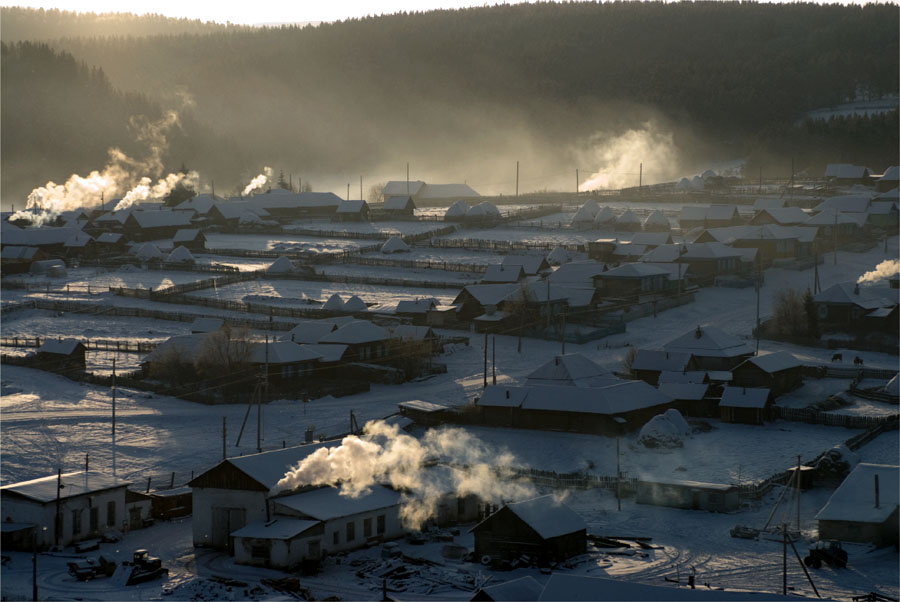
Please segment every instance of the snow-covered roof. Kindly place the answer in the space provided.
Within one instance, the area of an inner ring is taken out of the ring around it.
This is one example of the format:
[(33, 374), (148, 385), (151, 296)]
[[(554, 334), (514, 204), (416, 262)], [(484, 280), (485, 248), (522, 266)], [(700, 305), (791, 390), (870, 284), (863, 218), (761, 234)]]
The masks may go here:
[(811, 216), (802, 209), (798, 207), (785, 207), (781, 208), (769, 208), (761, 210), (754, 218), (758, 217), (765, 214), (772, 218), (775, 223), (785, 225), (794, 225), (803, 223)]
[(190, 327), (192, 333), (207, 333), (214, 332), (222, 328), (224, 324), (224, 320), (220, 318), (208, 317), (200, 317), (193, 321)]
[(577, 284), (593, 286), (593, 277), (603, 273), (604, 269), (603, 264), (593, 260), (586, 260), (571, 262), (564, 264), (547, 277), (553, 284)]
[(717, 357), (728, 358), (746, 354), (749, 355), (753, 353), (753, 349), (747, 344), (713, 326), (698, 327), (689, 331), (677, 338), (664, 345), (664, 350), (682, 352), (701, 357)]
[(581, 530), (586, 530), (587, 526), (583, 519), (564, 503), (556, 501), (552, 494), (518, 502), (509, 503), (505, 506), (510, 510), (544, 539), (548, 539), (577, 532)]
[[(669, 371), (665, 370), (660, 372), (658, 379), (660, 385), (668, 383), (705, 383), (708, 379), (708, 371)], [(732, 373), (726, 372), (730, 375)]]
[(421, 298), (423, 299), (407, 300), (402, 300), (397, 303), (396, 313), (403, 313), (424, 314), (429, 310), (437, 306), (438, 304), (437, 300), (433, 298)]
[(679, 215), (679, 221), (702, 221), (706, 220), (717, 221), (729, 221), (737, 218), (738, 214), (736, 206), (732, 205), (720, 205), (702, 206), (683, 206)]
[(503, 257), (501, 264), (506, 267), (520, 265), (523, 269), (526, 275), (536, 275), (540, 272), (549, 268), (549, 266), (546, 262), (546, 258), (542, 255), (507, 255)]
[(470, 206), (463, 200), (458, 200), (450, 206), (447, 210), (444, 215), (445, 218), (450, 217), (461, 217), (465, 216)]
[(341, 444), (340, 440), (327, 441), (285, 448), (254, 454), (230, 458), (223, 461), (233, 466), (264, 487), (268, 490), (274, 487), (283, 476), (301, 461), (318, 449), (335, 447)]
[(745, 408), (757, 408), (761, 409), (765, 407), (771, 392), (768, 388), (758, 388), (736, 387), (726, 386), (723, 391), (719, 406), (722, 407)]
[(42, 346), (37, 349), (38, 353), (47, 353), (67, 356), (72, 354), (78, 346), (83, 344), (82, 342), (74, 338), (67, 338), (63, 339), (46, 339)]
[(543, 586), (530, 575), (501, 583), (485, 586), (480, 589), (491, 600), (495, 602), (516, 602), (537, 600), (543, 590)]
[(138, 257), (145, 260), (152, 259), (162, 259), (162, 254), (158, 248), (153, 244), (148, 242), (133, 248), (132, 252)]
[(320, 339), (319, 343), (359, 344), (385, 340), (389, 338), (389, 332), (384, 328), (376, 325), (370, 321), (358, 320), (347, 324), (328, 334)]
[(399, 236), (393, 236), (384, 243), (381, 248), (381, 252), (384, 253), (409, 252), (410, 248)]
[(665, 216), (662, 211), (657, 209), (650, 213), (643, 223), (643, 228), (658, 228), (663, 227), (667, 229), (671, 227), (669, 220)]
[(232, 200), (215, 203), (215, 207), (225, 220), (238, 219), (242, 219), (245, 213), (250, 213), (257, 216), (258, 218), (269, 217), (270, 215), (268, 211), (262, 207), (255, 204), (249, 201), (235, 201)]
[(660, 392), (674, 400), (687, 400), (691, 401), (702, 400), (706, 395), (709, 385), (701, 383), (677, 383), (668, 382), (658, 384)]
[(643, 262), (664, 263), (669, 263), (677, 261), (682, 255), (686, 248), (683, 244), (667, 244), (658, 246), (648, 251), (640, 257), (639, 261)]
[(390, 330), (391, 336), (395, 338), (414, 340), (421, 341), (436, 336), (432, 328), (428, 326), (406, 324), (402, 324), (394, 327)]
[(884, 173), (877, 181), (880, 182), (895, 182), (900, 181), (900, 166), (890, 166)]
[(365, 200), (342, 200), (338, 206), (336, 212), (339, 214), (358, 214), (363, 212), (363, 209), (369, 207)]
[(0, 253), (0, 257), (4, 259), (31, 259), (36, 255), (39, 250), (37, 247), (19, 246), (5, 246)]
[(515, 265), (505, 266), (501, 264), (489, 264), (480, 282), (489, 283), (512, 283), (524, 279), (526, 276), (524, 269), (521, 265)]
[(119, 233), (108, 232), (104, 232), (99, 235), (96, 240), (98, 243), (109, 244), (114, 244), (119, 242), (123, 238), (123, 234)]
[(341, 495), (340, 490), (333, 487), (326, 487), (310, 491), (273, 499), (273, 505), (286, 508), (317, 520), (323, 521), (350, 516), (396, 506), (400, 504), (400, 493), (379, 485), (375, 485), (371, 488), (370, 492), (359, 497)]
[(753, 205), (753, 209), (757, 211), (767, 209), (781, 208), (785, 206), (785, 201), (783, 198), (772, 197), (768, 198), (756, 198)]
[(803, 225), (808, 227), (817, 226), (829, 226), (845, 224), (855, 224), (862, 227), (868, 219), (868, 213), (850, 213), (837, 211), (836, 209), (830, 208), (820, 212), (806, 220)]
[(411, 400), (399, 403), (397, 407), (409, 409), (424, 413), (433, 413), (442, 412), (448, 410), (448, 406), (420, 400)]
[(192, 263), (196, 261), (190, 251), (185, 246), (178, 246), (166, 257), (166, 261), (170, 263)]
[(570, 259), (568, 252), (563, 248), (557, 245), (546, 257), (546, 261), (551, 265), (561, 265), (568, 262)]
[[(897, 510), (900, 487), (900, 466), (895, 465), (860, 463), (854, 468), (815, 517), (820, 521), (840, 521), (882, 524)], [(879, 485), (879, 506), (875, 507), (875, 478), (877, 474)]]
[(416, 196), (425, 184), (423, 181), (405, 181), (388, 181), (385, 185), (383, 191), (384, 198), (407, 195), (412, 196)]
[(884, 392), (894, 396), (900, 396), (900, 373), (894, 375), (888, 382), (884, 387)]
[(827, 178), (846, 179), (862, 179), (868, 177), (871, 173), (869, 169), (863, 166), (859, 166), (850, 164), (827, 164), (824, 176)]
[(579, 352), (556, 356), (535, 370), (526, 377), (526, 385), (535, 385), (580, 386), (582, 387), (603, 386), (611, 384), (617, 380), (611, 373)]
[(687, 366), (691, 358), (691, 354), (687, 352), (679, 352), (660, 350), (654, 350), (638, 349), (633, 359), (631, 366), (633, 370), (663, 371), (682, 372)]
[(131, 213), (128, 219), (133, 219), (140, 228), (173, 227), (188, 226), (191, 222), (192, 212), (188, 211), (158, 210), (139, 210)]
[(94, 240), (91, 236), (84, 232), (79, 231), (65, 241), (63, 246), (67, 248), (82, 248), (86, 246)]
[[(481, 406), (517, 407), (528, 410), (571, 412), (611, 415), (657, 406), (672, 401), (656, 389), (643, 381), (622, 381), (601, 387), (541, 386), (528, 385), (516, 387), (488, 386), (478, 403)], [(510, 403), (515, 399), (521, 399), (520, 404)]]
[(281, 517), (277, 517), (269, 521), (259, 521), (248, 524), (230, 534), (232, 537), (277, 540), (290, 540), (321, 523), (316, 520), (306, 520)]
[(814, 208), (813, 212), (820, 212), (828, 210), (834, 210), (843, 213), (864, 213), (867, 209), (872, 198), (867, 195), (843, 195), (828, 198)]
[(142, 363), (149, 363), (160, 360), (170, 353), (175, 353), (180, 355), (183, 361), (192, 363), (208, 333), (195, 333), (197, 334), (177, 335), (172, 337), (156, 346), (150, 353), (143, 358)]
[(200, 233), (200, 229), (179, 229), (175, 234), (173, 238), (173, 243), (186, 242), (191, 242), (195, 240)]
[(889, 215), (890, 213), (898, 211), (898, 205), (896, 201), (873, 201), (868, 210), (869, 215)]
[(693, 243), (683, 246), (684, 252), (681, 256), (687, 260), (714, 259), (740, 257), (741, 253), (734, 248), (720, 242), (708, 242), (706, 243)]
[(323, 320), (308, 320), (299, 323), (293, 328), (280, 338), (283, 340), (290, 341), (297, 343), (310, 344), (317, 343), (322, 337), (338, 328), (337, 324), (331, 321)]
[(250, 363), (262, 364), (267, 362), (274, 365), (316, 361), (322, 356), (306, 346), (297, 344), (289, 341), (270, 341), (268, 344), (264, 343), (252, 343), (251, 348)]
[(624, 264), (596, 275), (599, 278), (641, 278), (664, 275), (668, 275), (670, 271), (645, 263), (638, 262)]
[(266, 193), (254, 195), (250, 201), (253, 206), (269, 210), (290, 209), (305, 209), (327, 207), (338, 207), (343, 200), (332, 192), (309, 192), (295, 193), (285, 190), (276, 189)]
[(405, 195), (395, 196), (387, 197), (384, 202), (384, 210), (404, 210), (411, 202), (415, 208), (415, 205), (411, 196)]
[(457, 197), (477, 197), (481, 195), (466, 184), (426, 184), (416, 196), (421, 199), (445, 199)]
[(3, 230), (3, 245), (38, 246), (61, 245), (74, 236), (80, 233), (80, 229), (72, 227), (41, 227), (37, 228), (28, 228)]
[(54, 474), (36, 479), (11, 484), (0, 487), (3, 494), (14, 494), (41, 503), (55, 502), (58, 494), (61, 499), (71, 498), (83, 495), (120, 487), (126, 487), (130, 482), (119, 479), (111, 475), (95, 471), (76, 471), (62, 474), (61, 481), (63, 487), (58, 489), (58, 475)]
[[(463, 290), (473, 296), (476, 301), (482, 305), (497, 305), (519, 291), (519, 285), (515, 284), (477, 284), (465, 286)], [(454, 303), (458, 303), (462, 293), (454, 300)]]
[(629, 242), (621, 242), (615, 245), (612, 255), (623, 258), (633, 257), (638, 258), (645, 254), (647, 249), (647, 245), (637, 244), (633, 244)]
[(758, 367), (765, 372), (772, 374), (773, 373), (802, 366), (802, 362), (788, 352), (782, 351), (760, 355), (749, 358), (745, 363), (750, 363)]
[(320, 363), (332, 363), (341, 361), (346, 353), (348, 346), (341, 344), (300, 344), (303, 348), (318, 355)]
[(886, 307), (892, 307), (898, 304), (898, 291), (884, 286), (863, 286), (848, 282), (835, 284), (821, 291), (814, 296), (814, 303), (847, 304), (855, 305), (865, 309), (872, 309)]
[(218, 202), (224, 202), (223, 198), (208, 193), (204, 193), (182, 202), (175, 207), (176, 210), (193, 210), (199, 215), (204, 215)]

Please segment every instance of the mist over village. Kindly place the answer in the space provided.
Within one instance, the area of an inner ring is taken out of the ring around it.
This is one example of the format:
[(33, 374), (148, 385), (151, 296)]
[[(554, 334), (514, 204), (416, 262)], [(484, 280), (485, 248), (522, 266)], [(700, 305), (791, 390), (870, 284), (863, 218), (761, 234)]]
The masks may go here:
[(237, 23), (225, 7), (198, 19), (163, 14), (99, 13), (85, 0), (83, 11), (0, 6), (0, 597), (4, 600), (826, 600), (896, 602), (900, 597), (900, 212), (900, 10), (896, 3), (550, 2), (444, 8), (434, 1), (416, 10), (326, 20), (262, 4)]

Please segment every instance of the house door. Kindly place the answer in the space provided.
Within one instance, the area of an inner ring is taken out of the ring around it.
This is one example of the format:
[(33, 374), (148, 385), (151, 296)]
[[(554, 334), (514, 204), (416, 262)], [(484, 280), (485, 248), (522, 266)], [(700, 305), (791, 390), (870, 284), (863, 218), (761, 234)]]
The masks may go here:
[(691, 493), (692, 497), (692, 501), (691, 508), (695, 510), (701, 509), (701, 496), (699, 491), (692, 491)]
[(227, 508), (213, 507), (212, 512), (212, 525), (211, 542), (214, 547), (232, 551), (233, 539), (229, 536), (232, 532), (245, 526), (246, 521), (245, 516), (245, 509), (239, 508)]
[(142, 527), (142, 523), (141, 510), (139, 507), (133, 507), (129, 509), (129, 529), (133, 530), (138, 529)]

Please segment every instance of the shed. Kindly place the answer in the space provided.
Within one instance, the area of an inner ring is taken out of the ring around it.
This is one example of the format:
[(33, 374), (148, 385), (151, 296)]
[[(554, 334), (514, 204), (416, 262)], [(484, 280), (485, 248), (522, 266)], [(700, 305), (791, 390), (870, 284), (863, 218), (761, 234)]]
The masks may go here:
[(42, 346), (38, 348), (34, 361), (35, 367), (42, 369), (67, 375), (71, 377), (76, 377), (84, 372), (86, 367), (86, 362), (85, 358), (86, 350), (84, 343), (73, 338), (64, 339), (47, 339)]
[[(0, 487), (0, 500), (2, 507), (3, 522), (34, 526), (37, 530), (37, 545), (40, 550), (57, 544), (62, 545), (96, 537), (107, 531), (121, 528), (126, 519), (126, 489), (129, 483), (107, 474), (96, 471), (79, 471), (47, 476), (32, 480), (10, 484)], [(30, 551), (32, 547), (32, 532), (22, 543), (27, 543), (24, 549)]]
[(711, 388), (710, 384), (687, 382), (683, 383), (667, 382), (659, 384), (658, 388), (661, 393), (673, 400), (673, 407), (684, 415), (694, 417), (712, 417), (718, 415), (716, 399), (711, 399), (707, 396)]
[(545, 257), (549, 266), (558, 266), (570, 261), (569, 253), (563, 247), (557, 246)]
[(408, 418), (421, 425), (432, 426), (443, 423), (450, 407), (430, 402), (418, 400), (412, 400), (410, 401), (402, 402), (398, 404), (401, 416)]
[(637, 481), (636, 503), (715, 512), (731, 512), (739, 509), (740, 503), (738, 487), (728, 484), (707, 483), (687, 480), (664, 479), (655, 478)]
[(510, 560), (528, 555), (543, 563), (563, 560), (586, 552), (586, 525), (583, 519), (563, 503), (555, 501), (553, 496), (549, 495), (507, 504), (474, 527), (474, 553), (476, 558), (498, 558)]
[(772, 403), (772, 396), (770, 390), (765, 388), (753, 388), (726, 386), (723, 390), (722, 397), (719, 403), (721, 418), (724, 422), (751, 424), (762, 424), (767, 417)]
[(319, 343), (332, 344), (343, 344), (348, 346), (348, 357), (349, 361), (366, 362), (373, 362), (385, 359), (387, 350), (387, 342), (390, 337), (389, 333), (386, 329), (366, 320), (357, 320), (346, 324), (320, 338)]
[(799, 387), (802, 383), (802, 364), (798, 359), (788, 352), (781, 351), (755, 356), (750, 358), (732, 370), (734, 385), (744, 387), (764, 387), (769, 389), (775, 397)]
[(900, 490), (900, 466), (894, 465), (860, 463), (850, 473), (815, 517), (818, 522), (820, 539), (833, 539), (874, 544), (878, 546), (898, 545), (898, 497)]
[(202, 231), (198, 229), (179, 229), (175, 234), (172, 240), (174, 246), (183, 246), (192, 251), (201, 251), (205, 249), (206, 238)]
[(342, 200), (338, 206), (335, 213), (335, 219), (339, 221), (367, 221), (370, 213), (370, 209), (367, 202), (363, 200)]
[(413, 216), (416, 209), (416, 206), (412, 196), (406, 195), (400, 195), (398, 196), (392, 196), (385, 199), (383, 208), (385, 212), (390, 215)]
[(320, 521), (290, 518), (282, 516), (277, 516), (269, 520), (250, 523), (230, 533), (234, 543), (234, 555), (235, 563), (284, 569), (292, 569), (307, 560), (318, 562), (323, 555), (322, 542), (324, 527)]

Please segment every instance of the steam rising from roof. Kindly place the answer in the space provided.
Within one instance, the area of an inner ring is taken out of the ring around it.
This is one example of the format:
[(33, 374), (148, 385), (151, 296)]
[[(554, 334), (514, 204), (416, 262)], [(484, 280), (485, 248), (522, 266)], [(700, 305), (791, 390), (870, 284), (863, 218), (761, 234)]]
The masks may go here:
[(246, 196), (255, 190), (261, 189), (273, 177), (273, 171), (271, 167), (265, 166), (262, 173), (253, 178), (247, 186), (243, 190), (242, 195)]
[[(581, 192), (606, 188), (615, 189), (637, 186), (642, 179), (643, 184), (651, 184), (672, 179), (679, 171), (679, 152), (674, 142), (673, 133), (659, 128), (655, 123), (648, 121), (638, 128), (631, 129), (620, 135), (609, 137), (602, 133), (595, 135), (591, 142), (592, 149), (583, 164), (600, 165), (599, 169), (580, 185)], [(640, 177), (641, 165), (643, 163), (643, 178)]]
[(873, 284), (883, 279), (892, 277), (900, 272), (900, 261), (891, 259), (892, 260), (886, 260), (878, 264), (873, 271), (866, 272), (857, 280), (857, 284), (869, 283)]
[[(433, 515), (442, 496), (449, 493), (457, 496), (476, 495), (485, 501), (496, 503), (513, 499), (526, 499), (536, 495), (531, 485), (499, 478), (498, 473), (508, 472), (514, 460), (510, 453), (496, 450), (462, 429), (452, 428), (428, 430), (421, 439), (400, 432), (396, 425), (390, 426), (380, 420), (366, 423), (364, 437), (346, 436), (339, 447), (318, 449), (285, 474), (272, 490), (272, 494), (308, 485), (339, 485), (342, 495), (356, 498), (366, 493), (376, 484), (384, 483), (402, 491), (400, 518), (407, 527), (416, 528)], [(435, 461), (447, 462), (445, 466), (429, 470), (426, 465)]]

